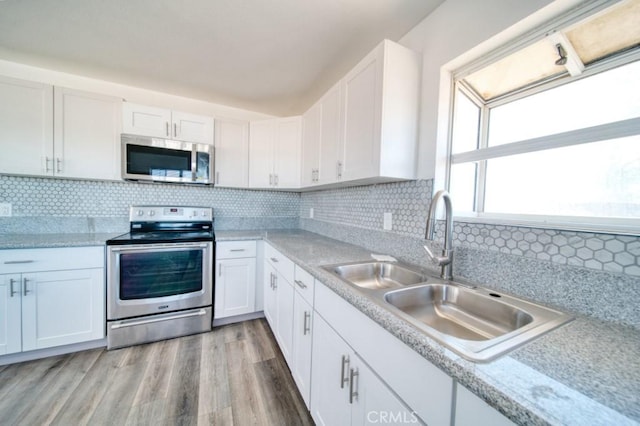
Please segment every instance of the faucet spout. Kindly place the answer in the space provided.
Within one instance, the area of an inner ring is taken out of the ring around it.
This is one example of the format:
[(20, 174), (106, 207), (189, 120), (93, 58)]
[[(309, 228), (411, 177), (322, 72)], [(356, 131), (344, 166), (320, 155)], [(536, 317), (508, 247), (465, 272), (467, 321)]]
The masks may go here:
[(427, 255), (441, 267), (441, 278), (448, 280), (452, 279), (453, 256), (452, 240), (453, 232), (453, 214), (451, 198), (448, 192), (444, 190), (440, 190), (433, 197), (429, 210), (426, 227), (425, 239), (432, 241), (435, 233), (436, 215), (437, 208), (440, 200), (444, 200), (445, 210), (445, 223), (444, 244), (441, 256), (435, 256), (431, 250), (426, 246)]

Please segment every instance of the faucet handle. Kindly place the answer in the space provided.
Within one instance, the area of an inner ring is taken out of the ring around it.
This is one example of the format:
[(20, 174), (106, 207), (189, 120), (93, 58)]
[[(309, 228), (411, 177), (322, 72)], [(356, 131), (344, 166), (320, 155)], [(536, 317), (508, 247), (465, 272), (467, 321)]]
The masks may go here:
[(435, 260), (436, 258), (436, 257), (432, 251), (427, 245), (423, 245), (423, 247), (427, 253), (430, 259)]
[(427, 253), (430, 259), (435, 262), (438, 266), (442, 266), (451, 263), (452, 259), (453, 251), (449, 250), (443, 251), (443, 255), (439, 256), (435, 255), (432, 251), (427, 245), (423, 245), (423, 247)]

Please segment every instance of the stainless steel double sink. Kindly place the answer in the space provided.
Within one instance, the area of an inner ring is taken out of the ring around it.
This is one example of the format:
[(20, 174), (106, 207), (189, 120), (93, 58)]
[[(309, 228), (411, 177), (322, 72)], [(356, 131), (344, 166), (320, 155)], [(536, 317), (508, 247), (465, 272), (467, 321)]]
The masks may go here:
[(570, 316), (558, 311), (491, 290), (454, 281), (445, 281), (413, 266), (395, 262), (366, 261), (362, 262), (322, 266), (328, 271), (359, 291), (373, 302), (412, 324), (427, 335), (463, 357), (475, 362), (484, 362), (492, 360), (572, 320)]

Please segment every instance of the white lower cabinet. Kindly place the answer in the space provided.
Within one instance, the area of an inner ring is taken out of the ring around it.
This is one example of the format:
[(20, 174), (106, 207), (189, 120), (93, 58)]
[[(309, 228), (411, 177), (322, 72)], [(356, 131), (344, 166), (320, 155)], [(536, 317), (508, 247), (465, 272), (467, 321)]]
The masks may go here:
[[(10, 273), (0, 275), (0, 344), (0, 355), (46, 348), (100, 339), (105, 336), (105, 309), (104, 248), (99, 247), (20, 250), (8, 250), (0, 252), (0, 263), (4, 265), (3, 270)], [(65, 269), (71, 266), (85, 269)], [(36, 271), (39, 267), (48, 271)]]
[(214, 314), (215, 319), (230, 317), (255, 312), (256, 286), (256, 241), (230, 241), (217, 243), (216, 250), (216, 268)]
[(310, 404), (311, 374), (312, 346), (313, 308), (304, 298), (301, 294), (296, 291), (294, 298), (293, 327), (292, 362), (290, 366), (293, 377), (305, 403), (309, 408)]
[(264, 314), (272, 330), (275, 330), (277, 302), (277, 289), (274, 284), (277, 277), (277, 273), (274, 267), (269, 262), (265, 261), (264, 264), (264, 291), (263, 295), (264, 299)]
[(313, 356), (311, 413), (316, 424), (329, 426), (345, 425), (420, 423), (412, 412), (376, 375), (351, 348), (320, 316), (315, 316), (313, 333), (314, 337)]
[[(394, 394), (416, 413), (409, 418), (408, 423), (423, 422), (431, 426), (450, 425), (453, 395), (453, 379), (440, 370), (326, 286), (316, 280), (314, 306), (316, 313), (314, 321), (316, 326), (322, 317), (352, 349)], [(324, 343), (324, 338), (314, 334), (312, 374), (312, 415), (317, 410), (314, 406), (316, 378), (322, 376), (322, 365), (316, 355)], [(376, 398), (366, 399), (369, 406), (368, 411), (384, 413), (389, 416), (395, 414), (383, 404), (377, 409), (373, 404)]]
[(455, 426), (514, 426), (514, 423), (464, 387), (458, 384), (457, 387), (456, 398), (455, 421)]
[(15, 353), (22, 351), (21, 311), (22, 278), (20, 274), (4, 274), (0, 276), (0, 355)]
[(275, 335), (285, 359), (290, 367), (292, 364), (293, 332), (293, 316), (294, 290), (292, 284), (287, 281), (282, 275), (278, 275), (276, 281), (276, 318)]

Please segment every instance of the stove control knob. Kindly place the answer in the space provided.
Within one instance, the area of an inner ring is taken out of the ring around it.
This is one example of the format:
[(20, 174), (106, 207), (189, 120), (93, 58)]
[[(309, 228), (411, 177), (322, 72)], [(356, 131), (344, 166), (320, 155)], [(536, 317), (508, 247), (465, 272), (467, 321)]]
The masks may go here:
[(144, 215), (144, 211), (142, 210), (138, 210), (137, 213), (138, 216), (142, 216)]
[(155, 215), (155, 211), (151, 210), (149, 212), (149, 216), (153, 216)]

